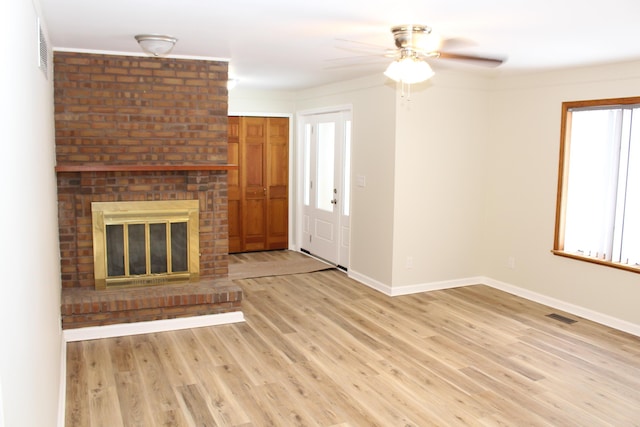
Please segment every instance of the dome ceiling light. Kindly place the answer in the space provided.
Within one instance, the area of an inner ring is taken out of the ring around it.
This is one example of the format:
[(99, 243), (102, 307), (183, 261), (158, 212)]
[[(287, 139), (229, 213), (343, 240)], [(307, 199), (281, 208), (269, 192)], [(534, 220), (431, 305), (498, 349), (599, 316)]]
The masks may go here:
[(155, 57), (161, 57), (169, 54), (177, 42), (177, 38), (168, 35), (150, 34), (141, 34), (135, 36), (135, 38), (143, 50), (148, 54)]

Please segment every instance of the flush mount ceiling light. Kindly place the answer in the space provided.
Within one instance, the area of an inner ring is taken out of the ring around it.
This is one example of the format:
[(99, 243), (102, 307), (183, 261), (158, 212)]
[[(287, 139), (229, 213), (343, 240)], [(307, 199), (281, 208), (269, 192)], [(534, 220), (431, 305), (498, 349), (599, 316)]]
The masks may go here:
[(157, 57), (169, 54), (177, 41), (177, 38), (168, 35), (150, 34), (141, 34), (135, 36), (135, 38), (143, 50), (150, 55)]

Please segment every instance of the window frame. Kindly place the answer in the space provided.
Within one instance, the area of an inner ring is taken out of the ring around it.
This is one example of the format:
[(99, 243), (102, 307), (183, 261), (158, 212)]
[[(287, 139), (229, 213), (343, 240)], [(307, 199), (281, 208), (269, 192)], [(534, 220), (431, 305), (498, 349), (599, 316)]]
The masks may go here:
[(636, 273), (640, 273), (640, 267), (630, 265), (618, 262), (600, 259), (571, 252), (564, 251), (564, 239), (566, 212), (566, 201), (568, 194), (568, 188), (570, 149), (571, 115), (571, 110), (579, 108), (587, 108), (624, 106), (640, 104), (640, 96), (635, 97), (616, 98), (576, 101), (568, 101), (562, 103), (560, 146), (556, 208), (556, 213), (554, 237), (554, 244), (551, 252), (556, 255), (624, 270)]

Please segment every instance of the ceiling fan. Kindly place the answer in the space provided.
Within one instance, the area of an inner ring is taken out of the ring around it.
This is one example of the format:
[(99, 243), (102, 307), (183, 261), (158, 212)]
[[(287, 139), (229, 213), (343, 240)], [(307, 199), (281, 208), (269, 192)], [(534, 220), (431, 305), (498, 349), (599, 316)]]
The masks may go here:
[(391, 28), (396, 48), (394, 55), (396, 59), (389, 65), (384, 74), (395, 81), (405, 84), (412, 84), (424, 81), (432, 77), (434, 73), (426, 60), (431, 59), (447, 59), (469, 61), (489, 66), (497, 66), (503, 63), (503, 59), (448, 52), (440, 50), (441, 45), (440, 40), (432, 35), (432, 29), (425, 25), (398, 25)]

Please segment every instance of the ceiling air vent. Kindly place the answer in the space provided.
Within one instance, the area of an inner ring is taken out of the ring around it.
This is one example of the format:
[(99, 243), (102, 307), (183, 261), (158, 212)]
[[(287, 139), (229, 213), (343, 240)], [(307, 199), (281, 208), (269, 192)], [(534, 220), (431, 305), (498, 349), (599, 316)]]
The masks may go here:
[(48, 79), (48, 46), (39, 18), (37, 23), (38, 33), (38, 66), (43, 72)]

